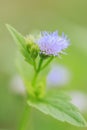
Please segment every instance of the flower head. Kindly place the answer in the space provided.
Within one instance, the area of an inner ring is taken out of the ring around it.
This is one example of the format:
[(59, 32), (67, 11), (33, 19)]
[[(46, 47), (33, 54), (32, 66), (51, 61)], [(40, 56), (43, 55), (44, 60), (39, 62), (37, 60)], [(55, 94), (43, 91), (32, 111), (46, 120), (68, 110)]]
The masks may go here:
[(67, 38), (64, 34), (64, 32), (61, 37), (59, 36), (57, 31), (56, 31), (51, 33), (49, 32), (41, 32), (41, 36), (36, 42), (38, 45), (40, 49), (41, 53), (45, 54), (46, 55), (50, 55), (57, 56), (60, 54), (58, 53), (62, 53), (63, 50), (67, 48), (69, 44), (69, 40)]

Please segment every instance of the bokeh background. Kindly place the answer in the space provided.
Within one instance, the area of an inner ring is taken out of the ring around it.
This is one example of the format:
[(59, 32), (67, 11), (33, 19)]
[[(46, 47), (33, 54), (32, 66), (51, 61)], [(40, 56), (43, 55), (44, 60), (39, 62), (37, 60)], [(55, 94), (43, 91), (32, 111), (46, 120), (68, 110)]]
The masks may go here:
[[(25, 103), (24, 102), (24, 98), (23, 93), (24, 91), (22, 82), (20, 78), (17, 74), (17, 72), (15, 68), (15, 59), (17, 47), (16, 46), (5, 25), (7, 23), (11, 25), (24, 35), (31, 33), (32, 31), (41, 30), (46, 30), (50, 31), (59, 30), (59, 35), (63, 32), (68, 35), (69, 39), (70, 37), (71, 44), (68, 50), (67, 51), (68, 55), (66, 55), (62, 56), (62, 59), (57, 59), (54, 66), (53, 70), (50, 73), (58, 72), (58, 74), (56, 74), (57, 79), (52, 81), (57, 83), (53, 86), (57, 88), (57, 89), (61, 88), (66, 91), (69, 91), (74, 103), (78, 106), (86, 119), (87, 119), (87, 103), (86, 105), (87, 97), (87, 0), (0, 0), (0, 130), (16, 130), (22, 116), (22, 111), (23, 113)], [(29, 130), (64, 130), (86, 130), (87, 128), (78, 128), (73, 126), (66, 123), (62, 123), (58, 121), (35, 110), (33, 110), (32, 116), (29, 125)], [(53, 76), (48, 76), (47, 82), (50, 90), (50, 80)]]

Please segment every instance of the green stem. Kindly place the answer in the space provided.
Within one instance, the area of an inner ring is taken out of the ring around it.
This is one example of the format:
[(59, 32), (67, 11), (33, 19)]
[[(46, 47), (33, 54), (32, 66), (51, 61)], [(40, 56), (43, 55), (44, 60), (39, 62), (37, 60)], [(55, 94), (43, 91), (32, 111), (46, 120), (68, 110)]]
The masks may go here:
[(29, 116), (29, 107), (30, 106), (26, 105), (23, 115), (20, 125), (19, 129), (17, 130), (26, 130), (28, 122)]
[[(25, 109), (21, 122), (19, 129), (20, 130), (26, 130), (27, 126), (27, 124), (29, 117), (29, 107), (30, 106), (26, 105)], [(41, 69), (42, 63), (43, 63), (43, 59), (41, 58), (39, 62), (38, 68), (36, 70), (36, 63), (34, 61), (34, 67), (35, 73), (34, 77), (32, 81), (32, 85), (35, 86), (38, 75)]]
[(34, 88), (35, 85), (38, 74), (37, 71), (36, 71), (32, 81), (32, 85)]
[(38, 66), (37, 72), (39, 72), (41, 68), (43, 62), (43, 58), (41, 58)]
[(41, 69), (42, 70), (52, 61), (54, 57), (52, 56), (45, 64)]
[(35, 60), (33, 66), (34, 64), (34, 69), (36, 72), (36, 63)]
[(38, 68), (36, 69), (34, 77), (32, 81), (32, 86), (34, 87), (36, 83), (37, 78), (39, 73), (40, 72), (43, 61), (42, 57), (39, 62)]

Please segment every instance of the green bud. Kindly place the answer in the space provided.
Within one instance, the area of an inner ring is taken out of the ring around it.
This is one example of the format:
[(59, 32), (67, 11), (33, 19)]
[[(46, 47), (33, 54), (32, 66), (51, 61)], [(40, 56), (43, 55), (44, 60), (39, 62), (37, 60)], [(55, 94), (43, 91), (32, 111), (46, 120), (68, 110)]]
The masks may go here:
[(35, 39), (33, 35), (27, 35), (25, 39), (27, 44), (34, 43)]
[(27, 47), (28, 54), (29, 53), (30, 53), (32, 45), (32, 43), (28, 43), (30, 44), (27, 44), (26, 48)]
[(31, 47), (32, 47), (34, 43), (33, 39), (29, 36), (28, 36), (24, 39), (26, 40), (27, 48), (27, 49), (30, 54)]
[(31, 83), (27, 81), (25, 81), (26, 90), (28, 95), (34, 97), (35, 97), (34, 88), (33, 88)]
[(35, 43), (31, 48), (30, 53), (32, 58), (35, 59), (36, 59), (36, 58), (38, 55), (39, 49), (37, 45)]
[(40, 83), (40, 84), (36, 86), (35, 93), (36, 97), (40, 99), (44, 97), (45, 93), (45, 87), (43, 83)]
[(30, 35), (25, 38), (26, 40), (27, 46), (27, 50), (30, 55), (32, 59), (36, 59), (36, 58), (38, 55), (39, 49), (38, 45), (34, 43), (35, 40), (33, 36), (31, 35)]
[(42, 99), (45, 95), (45, 85), (41, 82), (34, 88), (30, 82), (26, 81), (25, 82), (26, 89), (28, 96), (35, 98), (35, 97), (39, 99)]

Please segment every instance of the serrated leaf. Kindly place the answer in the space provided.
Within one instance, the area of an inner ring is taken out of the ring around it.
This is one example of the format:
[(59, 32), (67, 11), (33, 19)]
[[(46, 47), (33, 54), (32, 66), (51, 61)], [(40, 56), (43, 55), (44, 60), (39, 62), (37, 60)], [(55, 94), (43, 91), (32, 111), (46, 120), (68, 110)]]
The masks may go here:
[(27, 50), (26, 43), (26, 41), (24, 37), (15, 29), (9, 25), (8, 24), (6, 25), (14, 40), (18, 46), (20, 51), (23, 55), (25, 58), (25, 60), (31, 64), (33, 64), (33, 61)]
[(37, 100), (31, 99), (33, 100), (28, 100), (28, 104), (33, 107), (34, 107), (44, 113), (51, 116), (56, 119), (61, 121), (70, 123), (70, 124), (78, 126), (83, 127), (87, 126), (87, 124), (85, 120), (81, 114), (80, 113), (77, 107), (76, 107), (72, 104), (70, 102), (70, 98), (68, 101), (68, 97), (64, 98), (63, 92), (61, 96), (61, 93), (57, 93), (58, 94), (56, 95), (55, 95), (56, 93), (53, 92), (54, 93), (49, 94), (42, 100)]

